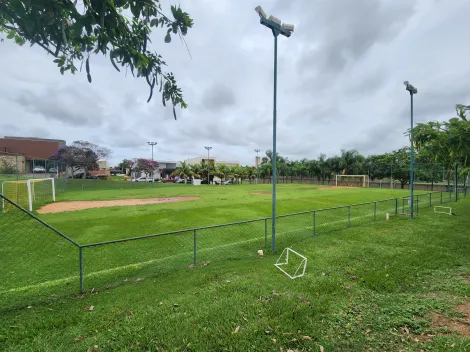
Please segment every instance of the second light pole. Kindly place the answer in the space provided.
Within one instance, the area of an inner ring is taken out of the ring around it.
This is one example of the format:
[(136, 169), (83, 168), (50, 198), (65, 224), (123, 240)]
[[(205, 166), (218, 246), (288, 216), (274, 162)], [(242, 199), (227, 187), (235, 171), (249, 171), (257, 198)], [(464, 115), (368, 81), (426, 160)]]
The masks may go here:
[(409, 201), (410, 209), (410, 219), (413, 219), (414, 215), (414, 157), (413, 134), (412, 130), (413, 128), (413, 95), (418, 93), (417, 89), (407, 81), (405, 81), (404, 84), (406, 86), (406, 90), (409, 91), (411, 100), (411, 118), (410, 141), (410, 196), (410, 203)]
[(154, 187), (155, 180), (154, 175), (154, 156), (153, 149), (156, 144), (157, 146), (157, 142), (148, 142), (148, 145), (150, 145), (152, 150), (152, 187)]
[(277, 39), (280, 34), (289, 38), (294, 30), (294, 25), (288, 24), (281, 24), (281, 20), (271, 15), (268, 19), (265, 12), (259, 5), (255, 9), (259, 16), (261, 24), (271, 29), (274, 39), (274, 83), (273, 116), (273, 141), (272, 174), (272, 252), (276, 253), (276, 192), (277, 174), (276, 163), (277, 159), (276, 148), (276, 126), (277, 86)]
[(212, 148), (213, 147), (205, 146), (206, 151), (207, 149), (208, 155), (207, 165), (208, 171), (208, 185), (210, 185), (210, 151)]
[(260, 149), (256, 149), (253, 151), (255, 151), (257, 155), (256, 158), (255, 162), (256, 164), (256, 184), (258, 184), (258, 176), (259, 178), (258, 171), (259, 162), (258, 159), (259, 159), (258, 154), (260, 151)]

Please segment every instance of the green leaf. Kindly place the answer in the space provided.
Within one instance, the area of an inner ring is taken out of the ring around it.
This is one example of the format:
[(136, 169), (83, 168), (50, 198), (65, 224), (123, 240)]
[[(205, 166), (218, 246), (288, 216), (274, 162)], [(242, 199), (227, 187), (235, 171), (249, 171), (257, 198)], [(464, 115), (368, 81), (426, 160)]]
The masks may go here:
[(16, 33), (16, 30), (11, 30), (7, 36), (7, 39), (13, 39)]
[(152, 27), (157, 26), (158, 22), (159, 21), (155, 18), (151, 20), (150, 23), (150, 27)]

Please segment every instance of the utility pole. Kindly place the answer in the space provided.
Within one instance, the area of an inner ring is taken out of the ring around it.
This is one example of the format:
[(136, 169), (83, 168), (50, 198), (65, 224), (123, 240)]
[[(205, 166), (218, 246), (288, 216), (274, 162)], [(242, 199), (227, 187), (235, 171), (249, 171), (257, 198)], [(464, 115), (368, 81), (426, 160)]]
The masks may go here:
[(256, 149), (254, 150), (257, 154), (255, 162), (256, 164), (256, 184), (258, 184), (258, 158), (259, 160), (258, 154), (260, 151), (260, 149)]
[(208, 160), (207, 164), (208, 172), (208, 185), (210, 185), (210, 151), (212, 148), (213, 147), (205, 146), (206, 151), (207, 149), (208, 155)]
[(150, 145), (152, 150), (152, 189), (154, 186), (155, 181), (154, 174), (154, 156), (153, 149), (156, 144), (157, 146), (157, 142), (148, 142), (148, 145)]

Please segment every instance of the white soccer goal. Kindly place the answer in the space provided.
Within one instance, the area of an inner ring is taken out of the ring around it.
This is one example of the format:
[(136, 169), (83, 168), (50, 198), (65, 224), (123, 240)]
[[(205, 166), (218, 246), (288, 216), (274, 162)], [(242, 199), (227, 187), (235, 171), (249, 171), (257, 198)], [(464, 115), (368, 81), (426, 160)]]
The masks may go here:
[[(33, 179), (17, 181), (4, 181), (2, 184), (2, 194), (22, 207), (32, 211), (34, 204), (50, 202), (56, 200), (55, 193), (55, 180), (52, 178), (46, 178), (42, 179)], [(2, 209), (7, 212), (11, 206), (2, 201)]]
[(452, 208), (450, 207), (438, 206), (434, 206), (434, 213), (438, 213), (450, 215), (454, 215), (452, 213)]
[(300, 254), (290, 248), (285, 248), (281, 254), (277, 261), (274, 265), (291, 279), (295, 279), (296, 278), (301, 277), (305, 274), (307, 262), (307, 258)]
[(356, 186), (359, 184), (363, 187), (369, 186), (369, 179), (367, 175), (336, 175), (336, 186)]

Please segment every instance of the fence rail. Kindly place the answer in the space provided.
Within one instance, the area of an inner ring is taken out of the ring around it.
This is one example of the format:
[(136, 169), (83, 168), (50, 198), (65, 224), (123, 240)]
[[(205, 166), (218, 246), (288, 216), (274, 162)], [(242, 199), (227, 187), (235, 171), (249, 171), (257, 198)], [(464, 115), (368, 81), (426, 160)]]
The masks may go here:
[[(271, 218), (263, 218), (212, 226), (202, 227), (109, 241), (85, 244), (80, 244), (0, 194), (0, 201), (12, 204), (0, 210), (0, 255), (2, 262), (0, 269), (0, 299), (4, 294), (26, 291), (37, 293), (39, 289), (65, 287), (65, 292), (70, 291), (70, 285), (76, 284), (81, 293), (90, 288), (104, 287), (134, 278), (166, 273), (212, 261), (236, 260), (248, 258), (252, 258), (257, 249), (270, 247), (271, 225)], [(291, 245), (293, 241), (304, 241), (316, 235), (368, 224), (385, 219), (387, 213), (391, 215), (409, 214), (409, 196), (327, 208), (282, 215), (277, 216), (277, 241), (280, 248)], [(417, 216), (421, 209), (443, 204), (467, 197), (468, 188), (460, 188), (455, 192), (435, 192), (415, 195), (414, 212)]]

